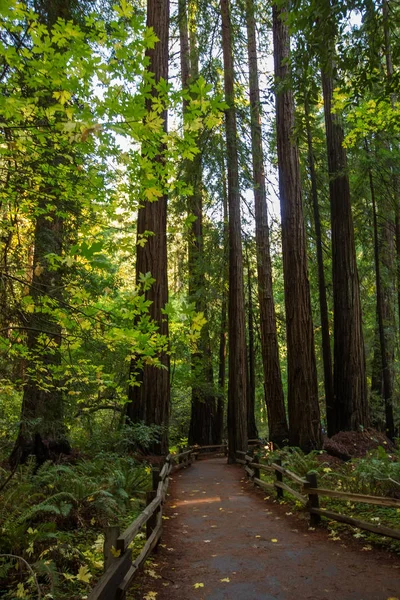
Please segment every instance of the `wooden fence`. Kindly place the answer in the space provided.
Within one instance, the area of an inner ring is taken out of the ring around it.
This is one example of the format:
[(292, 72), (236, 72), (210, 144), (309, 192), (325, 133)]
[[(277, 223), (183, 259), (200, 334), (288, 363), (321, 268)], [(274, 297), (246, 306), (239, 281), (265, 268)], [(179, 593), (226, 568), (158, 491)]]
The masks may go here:
[[(142, 512), (120, 536), (116, 527), (107, 528), (105, 532), (105, 572), (88, 596), (88, 600), (124, 600), (128, 589), (131, 585), (138, 570), (143, 564), (151, 552), (158, 545), (162, 531), (162, 519), (163, 509), (169, 482), (170, 472), (190, 465), (192, 461), (192, 448), (173, 456), (168, 454), (161, 470), (152, 469), (152, 490), (146, 493), (146, 507)], [(132, 562), (132, 551), (129, 546), (144, 525), (146, 525), (146, 542), (138, 557)]]
[(222, 443), (224, 444), (216, 445), (198, 446), (196, 445), (192, 447), (192, 457), (196, 460), (203, 458), (210, 458), (214, 456), (218, 456), (222, 455), (226, 456), (227, 454), (228, 447), (226, 443)]
[[(282, 499), (285, 491), (293, 496), (306, 507), (310, 514), (310, 522), (312, 526), (319, 524), (322, 517), (348, 524), (360, 529), (366, 530), (379, 535), (400, 539), (400, 530), (364, 521), (320, 507), (319, 496), (332, 497), (351, 502), (372, 504), (381, 507), (390, 507), (400, 509), (400, 500), (394, 498), (360, 494), (327, 489), (318, 487), (317, 474), (313, 472), (308, 473), (304, 478), (283, 467), (279, 459), (269, 464), (260, 463), (257, 457), (253, 456), (249, 452), (237, 451), (237, 462), (243, 465), (247, 475), (254, 484), (269, 493), (276, 493), (278, 499)], [(274, 483), (269, 483), (259, 478), (262, 471), (276, 477)], [(283, 481), (284, 477), (290, 480), (291, 486)], [(294, 489), (293, 484), (297, 485), (300, 489)]]

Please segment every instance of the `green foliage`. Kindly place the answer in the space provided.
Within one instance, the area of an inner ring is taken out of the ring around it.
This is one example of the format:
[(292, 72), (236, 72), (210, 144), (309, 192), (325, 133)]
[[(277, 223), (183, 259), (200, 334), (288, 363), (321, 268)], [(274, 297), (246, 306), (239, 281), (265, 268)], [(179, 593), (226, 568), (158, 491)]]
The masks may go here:
[[(102, 566), (102, 543), (98, 541), (100, 529), (106, 525), (120, 523), (124, 526), (141, 510), (138, 499), (149, 486), (149, 469), (136, 463), (131, 457), (102, 452), (86, 460), (80, 460), (75, 464), (56, 464), (46, 463), (36, 470), (33, 462), (19, 468), (14, 477), (2, 492), (1, 498), (0, 521), (1, 537), (0, 554), (17, 554), (31, 565), (39, 580), (42, 589), (57, 590), (58, 598), (68, 598), (72, 591), (85, 590), (91, 577), (98, 574)], [(5, 558), (0, 560), (2, 575), (15, 583), (10, 599), (17, 588), (15, 561)], [(26, 589), (34, 593), (33, 583), (30, 577), (24, 584)]]

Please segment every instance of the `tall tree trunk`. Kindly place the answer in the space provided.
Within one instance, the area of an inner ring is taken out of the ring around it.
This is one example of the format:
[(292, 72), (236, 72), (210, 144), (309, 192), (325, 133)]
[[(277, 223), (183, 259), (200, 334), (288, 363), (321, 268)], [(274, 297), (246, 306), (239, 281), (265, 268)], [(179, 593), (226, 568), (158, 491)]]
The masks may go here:
[(249, 76), (252, 150), (256, 235), (258, 286), (258, 293), (260, 312), (261, 344), (264, 378), (265, 397), (268, 414), (269, 438), (272, 442), (281, 445), (288, 440), (288, 429), (285, 410), (279, 355), (279, 351), (272, 283), (272, 272), (270, 252), (268, 214), (267, 210), (262, 138), (256, 35), (256, 31), (253, 0), (247, 0), (246, 7), (248, 46)]
[(247, 413), (246, 390), (246, 348), (242, 249), (238, 158), (236, 112), (234, 104), (234, 75), (232, 45), (232, 30), (230, 14), (229, 0), (220, 0), (222, 23), (222, 41), (224, 65), (224, 78), (225, 100), (228, 107), (225, 112), (227, 152), (228, 185), (229, 225), (229, 293), (228, 308), (229, 330), (229, 378), (228, 401), (228, 422), (229, 462), (236, 462), (236, 450), (247, 450)]
[[(137, 244), (136, 275), (138, 285), (140, 280), (140, 275), (150, 272), (155, 282), (145, 294), (147, 300), (151, 301), (149, 312), (150, 316), (158, 326), (159, 333), (168, 339), (168, 318), (162, 312), (168, 300), (166, 227), (167, 223), (167, 197), (165, 193), (155, 202), (145, 202), (138, 212), (137, 231), (138, 239), (147, 232), (152, 232), (144, 245)], [(133, 422), (144, 422), (147, 426), (155, 425), (160, 426), (162, 432), (159, 440), (153, 443), (149, 450), (156, 454), (166, 454), (168, 450), (168, 428), (170, 397), (169, 368), (170, 364), (168, 352), (164, 352), (159, 358), (164, 368), (144, 365), (137, 374), (138, 367), (134, 360), (131, 365), (131, 374), (139, 379), (141, 386), (129, 386), (129, 402), (127, 408), (127, 420)], [(168, 81), (168, 41), (169, 19), (169, 0), (147, 0), (147, 27), (152, 27), (159, 41), (155, 45), (153, 49), (145, 50), (149, 61), (149, 71), (154, 74), (155, 85), (161, 80)], [(165, 185), (159, 172), (164, 163), (163, 152), (165, 148), (160, 140), (158, 149), (160, 153), (152, 160), (159, 164), (154, 171), (155, 185), (161, 188)], [(167, 132), (167, 109), (159, 113), (163, 123), (163, 129)], [(152, 97), (146, 100), (147, 111), (151, 111), (153, 97), (157, 96), (157, 91), (153, 88)], [(152, 156), (153, 148), (149, 148), (149, 155)], [(146, 154), (148, 148), (144, 147), (142, 151)]]
[[(191, 355), (192, 387), (191, 414), (189, 433), (189, 444), (209, 445), (213, 443), (214, 439), (215, 400), (214, 391), (212, 357), (208, 322), (202, 328), (198, 345), (198, 350)], [(185, 160), (183, 167), (185, 183), (194, 191), (187, 197), (188, 214), (195, 218), (191, 224), (191, 233), (188, 246), (189, 292), (189, 300), (194, 303), (197, 312), (202, 312), (207, 320), (206, 293), (206, 287), (203, 252), (203, 220), (202, 197), (202, 157), (200, 152), (194, 157), (193, 161)], [(178, 11), (181, 51), (181, 73), (183, 89), (187, 89), (189, 84), (195, 81), (198, 77), (198, 54), (196, 34), (196, 24), (194, 15), (197, 4), (192, 0), (188, 2), (191, 19), (191, 35), (189, 41), (187, 4), (186, 0), (179, 0)], [(187, 101), (183, 102), (183, 114), (185, 119)]]
[[(60, 215), (65, 208), (65, 202), (62, 197), (62, 185), (57, 186), (57, 179), (62, 171), (61, 167), (64, 162), (64, 157), (51, 142), (47, 142), (49, 151), (43, 153), (43, 159), (41, 175), (42, 187), (39, 192), (38, 211), (34, 233), (34, 256), (29, 294), (32, 298), (35, 306), (35, 312), (25, 314), (25, 324), (27, 332), (27, 347), (30, 355), (23, 394), (19, 432), (10, 459), (12, 466), (25, 461), (29, 455), (35, 455), (38, 464), (70, 452), (70, 447), (64, 422), (63, 396), (55, 373), (61, 364), (61, 327), (46, 306), (47, 300), (58, 302), (61, 298), (61, 291), (63, 287), (63, 274), (60, 268), (54, 269), (53, 262), (49, 256), (61, 257), (64, 238), (64, 219)], [(71, 19), (70, 3), (57, 0), (42, 0), (38, 7), (40, 20), (50, 31), (58, 19)], [(51, 93), (40, 101), (49, 105), (55, 103)], [(49, 198), (53, 198), (53, 207), (49, 207)]]
[(332, 235), (332, 261), (334, 320), (334, 395), (335, 433), (342, 430), (357, 430), (361, 427), (368, 427), (369, 418), (361, 308), (352, 216), (346, 151), (343, 145), (344, 134), (340, 118), (333, 110), (334, 70), (334, 62), (335, 54), (334, 39), (327, 39), (328, 50), (325, 58), (322, 62), (322, 82), (327, 145)]
[[(385, 411), (386, 433), (390, 439), (394, 439), (394, 424), (393, 407), (392, 403), (393, 399), (393, 362), (394, 358), (393, 329), (393, 293), (391, 293), (392, 283), (386, 278), (386, 286), (381, 275), (381, 261), (379, 247), (379, 240), (376, 203), (374, 182), (372, 173), (371, 164), (369, 164), (368, 168), (370, 188), (372, 202), (374, 237), (374, 252), (376, 283), (376, 307), (378, 324), (380, 359), (381, 366), (384, 407)], [(386, 221), (382, 228), (382, 249), (386, 257), (393, 257), (393, 228), (391, 231)], [(393, 261), (386, 261), (386, 267), (393, 265)], [(366, 146), (367, 156), (369, 153), (368, 146), (366, 142)], [(385, 274), (390, 277), (390, 272)]]
[(254, 318), (252, 294), (252, 276), (248, 251), (248, 247), (246, 247), (247, 278), (248, 298), (247, 308), (248, 324), (248, 356), (247, 379), (247, 419), (248, 439), (254, 439), (258, 438), (258, 434), (255, 416), (255, 398), (256, 390), (255, 367), (254, 331)]
[(274, 65), (277, 89), (276, 94), (276, 121), (282, 232), (283, 263), (285, 287), (286, 326), (288, 365), (288, 389), (289, 439), (291, 444), (300, 447), (305, 451), (321, 447), (321, 431), (313, 330), (307, 261), (298, 149), (294, 141), (294, 101), (293, 94), (288, 84), (290, 73), (289, 63), (290, 57), (290, 41), (287, 21), (287, 7), (273, 3), (273, 14)]
[[(400, 184), (398, 172), (395, 167), (392, 178), (393, 184), (393, 191), (395, 210), (395, 238), (396, 260), (397, 282), (397, 299), (399, 319), (400, 321)], [(384, 36), (385, 55), (387, 79), (390, 87), (392, 83), (394, 71), (391, 44), (391, 38), (389, 14), (389, 0), (382, 0), (382, 9)], [(390, 307), (390, 299), (386, 306), (388, 315), (388, 328), (395, 329), (395, 321), (394, 308)], [(392, 108), (395, 107), (397, 96), (392, 92), (391, 97)], [(387, 257), (388, 268), (391, 272), (391, 259), (389, 253)], [(391, 358), (391, 349), (389, 349), (388, 359), (390, 364)]]
[(308, 162), (311, 184), (311, 191), (316, 241), (318, 272), (318, 284), (322, 339), (322, 348), (324, 372), (324, 379), (326, 410), (327, 433), (330, 438), (335, 432), (335, 423), (332, 364), (330, 341), (328, 309), (324, 268), (321, 225), (319, 210), (317, 179), (315, 165), (309, 107), (307, 92), (305, 92), (305, 102), (304, 106), (307, 138), (308, 156)]
[(228, 218), (226, 170), (224, 156), (224, 144), (222, 144), (221, 162), (221, 166), (223, 210), (223, 250), (224, 256), (222, 278), (222, 292), (221, 315), (219, 343), (218, 393), (217, 407), (215, 423), (215, 431), (214, 444), (221, 443), (223, 435), (224, 412), (225, 396), (226, 368), (226, 359), (227, 317), (227, 296), (226, 289), (228, 278), (228, 236)]

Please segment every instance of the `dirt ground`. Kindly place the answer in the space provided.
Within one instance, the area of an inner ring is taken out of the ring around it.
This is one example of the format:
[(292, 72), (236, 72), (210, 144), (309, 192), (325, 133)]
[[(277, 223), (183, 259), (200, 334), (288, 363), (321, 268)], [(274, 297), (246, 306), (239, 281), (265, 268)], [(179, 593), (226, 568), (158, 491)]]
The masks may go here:
[(245, 481), (242, 468), (236, 465), (226, 465), (226, 458), (198, 461), (189, 468), (174, 474), (167, 501), (161, 545), (153, 558), (154, 564), (149, 564), (137, 581), (130, 597), (136, 600), (366, 600), (400, 600), (400, 560), (378, 550), (363, 550), (363, 546), (348, 540), (331, 540), (324, 529), (309, 530), (307, 523), (292, 515), (289, 507), (264, 500), (264, 494)]

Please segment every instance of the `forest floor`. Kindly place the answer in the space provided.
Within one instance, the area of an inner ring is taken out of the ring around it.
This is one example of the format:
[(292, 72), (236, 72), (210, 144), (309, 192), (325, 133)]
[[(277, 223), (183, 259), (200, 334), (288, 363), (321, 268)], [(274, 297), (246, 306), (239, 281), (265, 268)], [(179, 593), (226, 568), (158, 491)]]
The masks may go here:
[(367, 549), (351, 538), (332, 539), (325, 528), (309, 529), (308, 521), (292, 514), (289, 506), (264, 499), (264, 494), (245, 481), (242, 468), (237, 465), (226, 465), (226, 458), (197, 461), (189, 469), (174, 474), (166, 506), (163, 536), (157, 552), (137, 581), (128, 597), (137, 600), (364, 600), (400, 600), (400, 560), (383, 551)]

